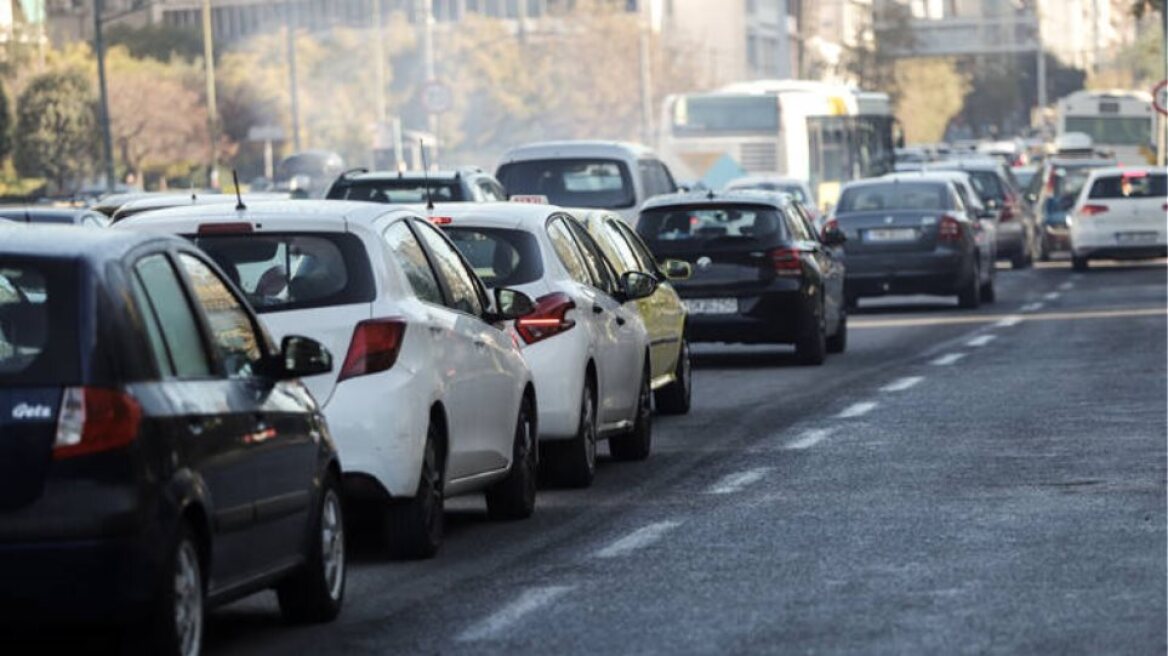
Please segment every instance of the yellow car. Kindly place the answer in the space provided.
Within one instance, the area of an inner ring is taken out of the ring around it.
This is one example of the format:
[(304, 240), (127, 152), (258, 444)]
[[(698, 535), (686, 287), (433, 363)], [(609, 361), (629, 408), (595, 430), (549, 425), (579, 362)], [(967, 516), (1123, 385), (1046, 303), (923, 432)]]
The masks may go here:
[(692, 274), (689, 263), (677, 260), (666, 260), (659, 265), (641, 239), (615, 212), (593, 209), (570, 210), (596, 241), (620, 276), (629, 271), (640, 271), (654, 276), (660, 282), (654, 294), (636, 302), (651, 339), (650, 355), (652, 371), (652, 382), (657, 410), (664, 414), (687, 414), (690, 408), (691, 386), (690, 352), (686, 334), (687, 312), (669, 280), (685, 280)]

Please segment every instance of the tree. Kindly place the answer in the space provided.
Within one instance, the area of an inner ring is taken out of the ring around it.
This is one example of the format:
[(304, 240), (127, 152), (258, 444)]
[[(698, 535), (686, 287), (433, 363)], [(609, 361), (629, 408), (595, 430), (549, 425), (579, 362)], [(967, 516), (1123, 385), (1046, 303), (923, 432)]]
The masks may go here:
[(59, 192), (67, 190), (69, 184), (90, 171), (95, 160), (97, 127), (94, 98), (88, 77), (81, 70), (69, 69), (62, 71), (52, 71), (33, 78), (28, 86), (18, 98), (14, 163), (19, 173), (24, 176), (48, 178)]
[(11, 123), (12, 117), (9, 105), (8, 95), (3, 85), (0, 85), (0, 165), (9, 156), (12, 147), (11, 132)]
[(895, 86), (900, 91), (894, 112), (904, 126), (906, 141), (931, 143), (943, 140), (948, 122), (962, 110), (964, 97), (970, 83), (958, 70), (954, 60), (939, 58), (907, 59), (897, 61), (894, 68)]
[(177, 57), (189, 62), (203, 55), (203, 41), (200, 31), (162, 24), (137, 27), (120, 23), (109, 28), (105, 34), (108, 47), (124, 46), (134, 58), (150, 58), (162, 61), (167, 61)]
[(912, 16), (910, 7), (898, 3), (878, 3), (879, 10), (873, 13), (873, 23), (860, 27), (855, 46), (846, 47), (842, 57), (843, 69), (864, 89), (888, 93), (895, 104), (899, 101), (901, 91), (896, 73), (896, 65), (898, 60), (912, 53), (916, 46), (916, 38), (911, 24)]
[(1165, 8), (1165, 0), (1131, 0), (1130, 13), (1138, 19), (1142, 19), (1145, 15), (1154, 11), (1163, 15)]

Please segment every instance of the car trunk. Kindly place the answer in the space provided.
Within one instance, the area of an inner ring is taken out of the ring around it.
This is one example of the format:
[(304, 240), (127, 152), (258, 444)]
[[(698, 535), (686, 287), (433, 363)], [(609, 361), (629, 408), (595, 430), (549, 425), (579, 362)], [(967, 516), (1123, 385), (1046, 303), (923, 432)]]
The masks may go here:
[(322, 408), (327, 405), (334, 390), (352, 339), (355, 327), (359, 322), (372, 318), (370, 303), (264, 313), (259, 316), (278, 345), (287, 335), (302, 335), (316, 340), (326, 347), (333, 357), (333, 369), (328, 373), (307, 377), (303, 381)]
[(769, 254), (773, 249), (773, 240), (760, 240), (749, 238), (729, 238), (684, 245), (659, 242), (653, 245), (653, 251), (659, 258), (680, 259), (692, 264), (692, 274), (689, 279), (672, 283), (685, 296), (692, 297), (720, 291), (733, 290), (734, 295), (745, 295), (765, 289), (775, 278), (774, 266)]
[(944, 213), (937, 210), (902, 210), (898, 209), (838, 214), (835, 218), (848, 237), (845, 248), (848, 255), (879, 255), (884, 254), (930, 252), (936, 248), (938, 227)]

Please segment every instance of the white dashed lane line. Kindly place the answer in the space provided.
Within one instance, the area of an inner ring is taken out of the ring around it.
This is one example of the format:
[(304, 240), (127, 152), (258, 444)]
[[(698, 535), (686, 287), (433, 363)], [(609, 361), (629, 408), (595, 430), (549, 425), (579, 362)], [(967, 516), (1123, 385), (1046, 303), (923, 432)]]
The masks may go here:
[(659, 540), (668, 532), (680, 525), (679, 521), (664, 521), (650, 524), (634, 531), (608, 545), (593, 555), (598, 558), (613, 558), (622, 556), (649, 545)]
[(739, 491), (746, 487), (763, 479), (772, 469), (768, 467), (762, 467), (739, 472), (725, 476), (713, 486), (707, 490), (708, 494), (720, 495), (731, 494)]
[(1041, 309), (1045, 307), (1045, 303), (1041, 302), (1034, 302), (1023, 306), (1020, 308), (1022, 312), (1034, 312)]
[(908, 377), (898, 379), (880, 388), (881, 391), (886, 392), (896, 392), (908, 390), (921, 382), (925, 378), (918, 376)]
[(1069, 281), (1061, 284), (1057, 287), (1061, 290), (1066, 291), (1070, 290), (1074, 288), (1074, 283)]
[(797, 450), (807, 449), (821, 442), (832, 434), (832, 429), (810, 429), (802, 434), (799, 439), (792, 442), (785, 447), (786, 449)]
[(838, 418), (853, 418), (865, 415), (879, 405), (875, 402), (858, 402), (847, 407), (836, 416)]
[(946, 366), (954, 364), (965, 357), (966, 353), (953, 353), (941, 356), (933, 360), (930, 364), (937, 366)]
[(970, 347), (981, 347), (985, 346), (996, 339), (996, 335), (988, 334), (990, 335), (983, 335), (973, 338), (965, 344)]
[(1011, 327), (1016, 325), (1022, 322), (1023, 318), (1021, 316), (1014, 315), (1008, 316), (1002, 319), (995, 324), (996, 327)]
[(1062, 295), (1058, 292), (1048, 292), (1050, 293), (1044, 294), (1043, 298), (1047, 300), (1056, 300)]
[(507, 630), (531, 613), (550, 604), (560, 597), (572, 590), (574, 586), (543, 586), (526, 589), (515, 601), (461, 633), (457, 639), (463, 642), (490, 639)]

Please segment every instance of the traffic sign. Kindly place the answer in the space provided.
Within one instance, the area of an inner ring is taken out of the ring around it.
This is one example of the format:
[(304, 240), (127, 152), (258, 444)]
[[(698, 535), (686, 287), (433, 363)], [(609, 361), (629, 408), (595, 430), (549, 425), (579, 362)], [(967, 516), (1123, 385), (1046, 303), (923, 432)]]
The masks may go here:
[(428, 81), (422, 90), (422, 103), (427, 112), (434, 114), (440, 114), (448, 111), (452, 108), (453, 100), (453, 93), (449, 86), (437, 80)]
[(1153, 101), (1153, 105), (1158, 112), (1163, 115), (1168, 115), (1168, 79), (1164, 79), (1153, 89), (1152, 95)]

